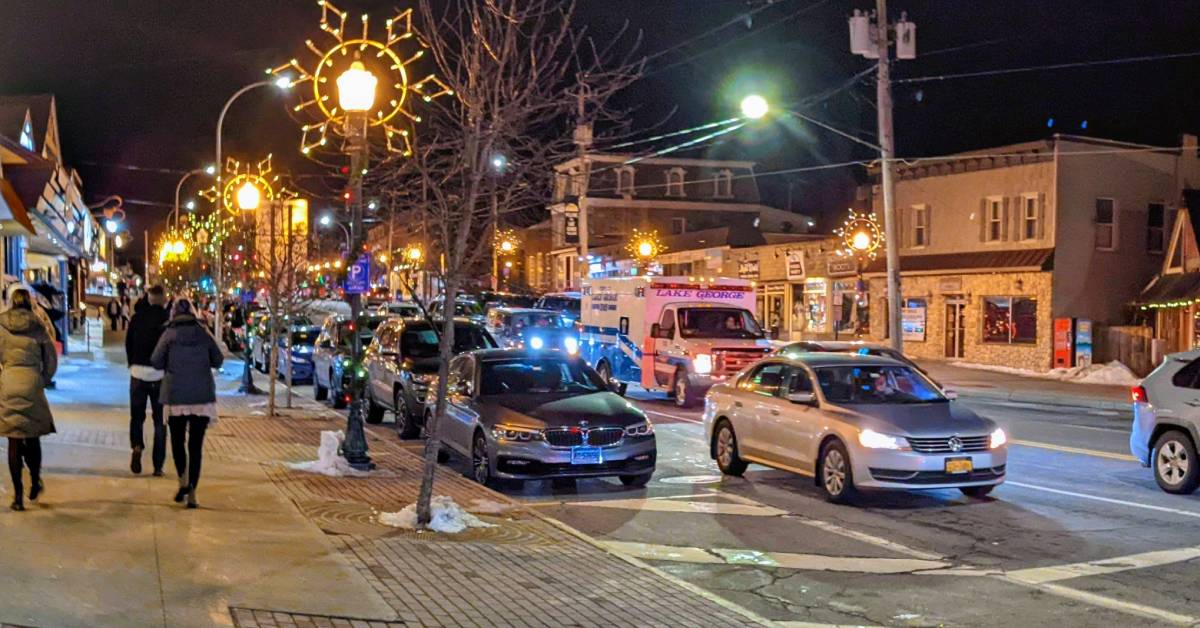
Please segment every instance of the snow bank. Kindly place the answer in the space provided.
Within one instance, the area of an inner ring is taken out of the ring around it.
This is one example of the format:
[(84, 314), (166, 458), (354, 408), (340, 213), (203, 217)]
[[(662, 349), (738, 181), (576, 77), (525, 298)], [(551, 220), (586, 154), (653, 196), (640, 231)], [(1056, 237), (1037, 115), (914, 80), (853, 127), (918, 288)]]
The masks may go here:
[(317, 452), (318, 460), (296, 463), (290, 463), (286, 466), (292, 469), (335, 477), (346, 476), (363, 477), (368, 473), (353, 468), (339, 453), (341, 444), (344, 440), (344, 432), (339, 431), (321, 431), (320, 444)]
[[(481, 528), (495, 526), (481, 520), (467, 512), (458, 505), (449, 496), (434, 496), (431, 501), (431, 520), (427, 528), (437, 532), (452, 534), (460, 533), (468, 528), (476, 527)], [(417, 523), (416, 504), (410, 504), (398, 512), (390, 513), (380, 513), (377, 520), (382, 524), (403, 529), (417, 529)]]
[(1071, 383), (1130, 386), (1136, 385), (1142, 380), (1122, 363), (1115, 360), (1108, 363), (1068, 368), (1058, 368), (1043, 372), (1004, 366), (959, 362), (952, 363), (957, 367), (1005, 373), (1026, 377), (1061, 381)]

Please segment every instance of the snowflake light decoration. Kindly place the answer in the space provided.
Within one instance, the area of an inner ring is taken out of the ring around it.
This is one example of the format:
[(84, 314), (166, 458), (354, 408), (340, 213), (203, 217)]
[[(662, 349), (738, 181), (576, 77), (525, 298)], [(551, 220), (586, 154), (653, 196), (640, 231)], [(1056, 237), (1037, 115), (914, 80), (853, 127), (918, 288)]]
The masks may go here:
[[(349, 34), (348, 13), (340, 10), (327, 0), (318, 0), (322, 13), (320, 28), (335, 42), (326, 49), (307, 39), (305, 44), (318, 60), (310, 71), (295, 58), (278, 67), (268, 70), (269, 74), (284, 76), (294, 72), (297, 76), (291, 84), (300, 88), (297, 93), (309, 92), (294, 108), (295, 112), (310, 111), (318, 121), (302, 126), (301, 152), (306, 154), (327, 144), (329, 132), (344, 133), (346, 114), (337, 104), (337, 78), (356, 61), (361, 61), (378, 79), (375, 104), (368, 117), (370, 126), (382, 128), (388, 151), (410, 156), (412, 152), (409, 125), (420, 122), (421, 118), (409, 110), (410, 94), (426, 102), (454, 92), (433, 74), (414, 82), (410, 81), (409, 66), (423, 55), (426, 47), (412, 28), (412, 9), (407, 9), (386, 21), (386, 37), (382, 40), (370, 39), (368, 14), (361, 15), (361, 33)], [(418, 48), (405, 58), (397, 48), (403, 42), (412, 42)]]
[(876, 213), (864, 214), (857, 214), (854, 210), (850, 210), (847, 218), (839, 229), (835, 230), (835, 234), (842, 239), (843, 249), (837, 251), (838, 256), (848, 256), (874, 260), (884, 241), (884, 235), (878, 224)]

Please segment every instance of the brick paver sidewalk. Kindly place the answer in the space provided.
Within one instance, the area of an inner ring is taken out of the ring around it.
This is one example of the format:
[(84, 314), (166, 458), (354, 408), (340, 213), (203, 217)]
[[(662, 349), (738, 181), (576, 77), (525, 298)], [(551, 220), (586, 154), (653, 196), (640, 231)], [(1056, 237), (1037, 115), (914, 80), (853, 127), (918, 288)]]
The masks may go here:
[[(271, 465), (268, 475), (299, 509), (327, 534), (408, 626), (738, 626), (756, 623), (757, 618), (734, 606), (634, 560), (608, 553), (581, 535), (541, 516), (443, 466), (439, 466), (435, 494), (447, 496), (495, 527), (471, 529), (456, 535), (409, 531), (379, 525), (378, 512), (395, 511), (415, 501), (419, 484), (421, 458), (400, 446), (389, 426), (369, 426), (368, 442), (378, 469), (366, 478), (328, 477), (295, 471), (280, 463), (314, 458), (321, 430), (342, 429), (345, 419), (307, 399), (297, 399), (287, 418), (261, 417), (263, 398), (221, 397), (222, 420), (211, 433), (209, 445), (214, 455), (259, 460)], [(384, 624), (346, 618), (312, 618), (265, 610), (231, 609), (238, 626), (375, 626)]]

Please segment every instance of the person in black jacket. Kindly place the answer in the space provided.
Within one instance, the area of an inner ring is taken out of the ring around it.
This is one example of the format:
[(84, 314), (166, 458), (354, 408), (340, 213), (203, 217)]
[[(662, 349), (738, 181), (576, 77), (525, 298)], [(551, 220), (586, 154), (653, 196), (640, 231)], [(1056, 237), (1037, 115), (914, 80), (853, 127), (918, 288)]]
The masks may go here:
[(180, 299), (175, 302), (167, 329), (159, 339), (151, 358), (152, 365), (165, 373), (160, 392), (160, 398), (168, 416), (173, 459), (179, 479), (179, 490), (174, 498), (177, 503), (187, 500), (187, 508), (197, 508), (196, 491), (200, 476), (204, 435), (209, 425), (217, 419), (215, 383), (212, 370), (221, 367), (223, 356), (214, 338), (198, 321), (191, 302), (186, 299)]
[(159, 399), (163, 371), (151, 366), (151, 357), (168, 320), (168, 313), (164, 306), (166, 296), (163, 287), (157, 285), (150, 288), (145, 296), (137, 301), (125, 340), (126, 357), (130, 372), (130, 439), (132, 454), (130, 466), (132, 473), (140, 474), (142, 470), (142, 454), (145, 448), (143, 433), (147, 401), (151, 406), (154, 435), (152, 452), (153, 476), (162, 476), (165, 461), (167, 432), (164, 423), (163, 407)]

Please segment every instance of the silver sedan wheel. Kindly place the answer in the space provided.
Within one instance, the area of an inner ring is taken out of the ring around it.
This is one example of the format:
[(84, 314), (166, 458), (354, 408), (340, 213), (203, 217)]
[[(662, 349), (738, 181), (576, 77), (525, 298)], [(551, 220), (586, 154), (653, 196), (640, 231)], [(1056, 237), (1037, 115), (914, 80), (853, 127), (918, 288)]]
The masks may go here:
[(717, 459), (719, 463), (722, 467), (727, 468), (732, 465), (734, 453), (734, 440), (732, 430), (727, 426), (722, 426), (718, 434), (716, 447)]
[(1178, 440), (1169, 440), (1159, 448), (1156, 460), (1158, 475), (1167, 483), (1173, 485), (1181, 483), (1184, 479), (1192, 462), (1189, 458), (1186, 448)]
[(846, 460), (838, 449), (830, 447), (826, 452), (822, 467), (823, 482), (826, 490), (831, 496), (840, 496), (845, 488), (846, 476)]

